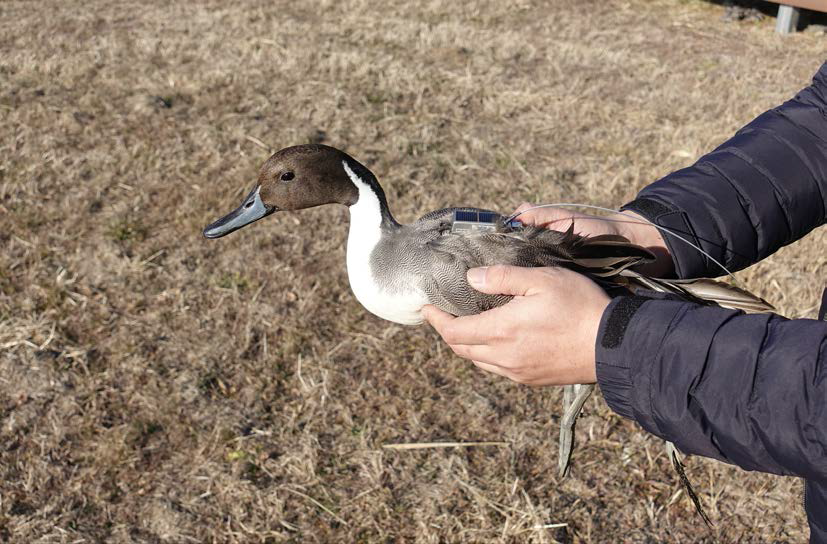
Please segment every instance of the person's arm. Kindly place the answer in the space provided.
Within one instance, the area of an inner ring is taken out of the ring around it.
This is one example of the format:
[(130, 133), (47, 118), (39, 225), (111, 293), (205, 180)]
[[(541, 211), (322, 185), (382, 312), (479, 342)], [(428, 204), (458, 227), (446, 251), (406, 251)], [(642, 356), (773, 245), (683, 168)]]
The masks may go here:
[(597, 336), (596, 373), (605, 400), (614, 411), (637, 422), (646, 430), (675, 444), (681, 451), (719, 459), (746, 469), (806, 478), (806, 504), (811, 532), (811, 542), (827, 542), (827, 421), (827, 322), (805, 319), (789, 320), (773, 314), (746, 315), (735, 311), (670, 300), (648, 300), (626, 297), (613, 300), (604, 313)]
[(681, 451), (717, 458), (747, 469), (819, 479), (827, 478), (827, 330), (826, 322), (805, 319), (791, 320), (772, 314), (745, 315), (736, 311), (671, 300), (649, 300), (627, 297), (613, 300), (602, 317), (596, 349), (596, 374), (607, 403), (619, 414), (634, 420), (651, 433), (674, 442)]
[[(742, 269), (770, 255), (783, 246), (793, 242), (827, 221), (827, 63), (825, 63), (808, 86), (787, 102), (764, 113), (740, 130), (730, 139), (689, 167), (675, 172), (644, 188), (635, 200), (623, 207), (687, 237), (731, 270)], [(663, 238), (673, 261), (675, 274), (681, 278), (718, 276), (724, 274), (720, 268), (693, 248), (668, 235)]]

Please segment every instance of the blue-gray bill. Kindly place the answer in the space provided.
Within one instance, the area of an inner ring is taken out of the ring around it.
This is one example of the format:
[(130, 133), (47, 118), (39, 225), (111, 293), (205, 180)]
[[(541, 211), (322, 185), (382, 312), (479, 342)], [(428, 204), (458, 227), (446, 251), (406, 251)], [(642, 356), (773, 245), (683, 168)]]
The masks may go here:
[(276, 211), (276, 207), (269, 207), (264, 204), (260, 196), (260, 186), (256, 186), (248, 195), (237, 209), (207, 226), (203, 232), (204, 236), (211, 239), (221, 237), (260, 219)]

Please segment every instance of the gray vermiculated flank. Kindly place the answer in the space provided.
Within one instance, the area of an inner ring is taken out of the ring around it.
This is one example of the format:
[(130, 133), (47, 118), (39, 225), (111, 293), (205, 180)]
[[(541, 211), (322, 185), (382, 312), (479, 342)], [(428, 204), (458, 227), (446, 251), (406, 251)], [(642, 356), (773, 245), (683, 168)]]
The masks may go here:
[[(430, 303), (454, 315), (471, 315), (499, 306), (509, 301), (513, 297), (488, 295), (472, 289), (465, 278), (468, 268), (501, 264), (530, 267), (558, 265), (568, 258), (564, 242), (568, 237), (566, 233), (530, 227), (517, 230), (502, 226), (500, 213), (474, 208), (446, 208), (429, 213), (412, 224), (385, 231), (382, 242), (378, 245), (371, 256), (371, 267), (378, 282), (390, 292), (403, 291), (413, 283), (425, 293)], [(463, 235), (451, 233), (453, 215), (456, 210), (493, 213), (497, 225), (497, 233)]]

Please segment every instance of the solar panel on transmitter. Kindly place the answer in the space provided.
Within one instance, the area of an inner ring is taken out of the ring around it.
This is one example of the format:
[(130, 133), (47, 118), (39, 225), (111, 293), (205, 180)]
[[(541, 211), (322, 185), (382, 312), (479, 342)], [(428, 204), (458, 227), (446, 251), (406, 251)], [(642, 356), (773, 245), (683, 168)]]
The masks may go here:
[(480, 234), (490, 232), (495, 232), (497, 228), (496, 220), (497, 214), (490, 212), (470, 210), (455, 210), (452, 225), (452, 233), (459, 234)]
[[(455, 210), (453, 213), (453, 220), (451, 232), (455, 234), (480, 234), (492, 232), (496, 232), (499, 216), (495, 212), (470, 210)], [(511, 220), (507, 226), (513, 229), (518, 229), (522, 227), (522, 223), (517, 220)]]

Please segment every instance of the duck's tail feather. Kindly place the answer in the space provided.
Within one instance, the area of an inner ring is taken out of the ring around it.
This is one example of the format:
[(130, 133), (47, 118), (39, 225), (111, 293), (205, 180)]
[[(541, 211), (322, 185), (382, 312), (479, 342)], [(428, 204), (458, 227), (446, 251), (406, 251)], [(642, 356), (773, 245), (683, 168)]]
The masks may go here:
[(774, 312), (775, 308), (765, 300), (745, 290), (727, 283), (704, 278), (683, 280), (669, 280), (652, 278), (627, 270), (620, 274), (628, 279), (632, 286), (641, 287), (658, 292), (675, 294), (687, 299), (703, 304), (714, 304), (726, 308), (740, 310), (750, 313)]

